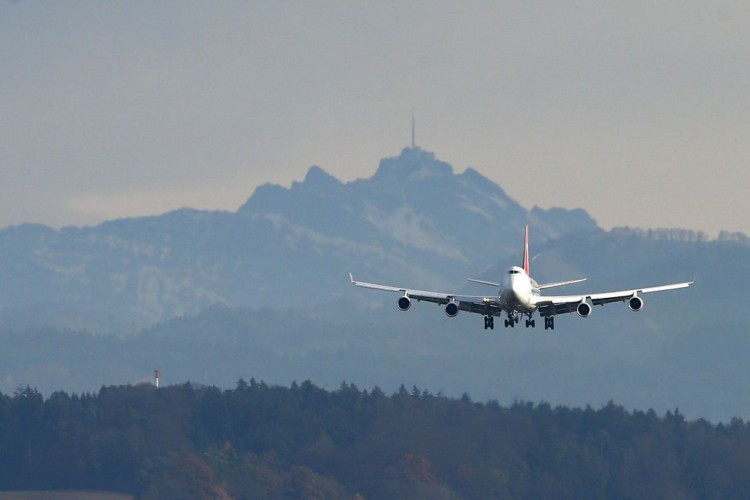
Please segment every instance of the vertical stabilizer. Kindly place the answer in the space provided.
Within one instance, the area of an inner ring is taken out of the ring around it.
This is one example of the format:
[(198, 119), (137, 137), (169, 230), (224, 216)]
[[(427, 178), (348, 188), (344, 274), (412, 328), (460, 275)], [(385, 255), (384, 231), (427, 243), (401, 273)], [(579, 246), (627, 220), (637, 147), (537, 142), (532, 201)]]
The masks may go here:
[(524, 252), (523, 259), (523, 268), (526, 274), (530, 276), (529, 248), (529, 227), (530, 226), (526, 225), (525, 230)]

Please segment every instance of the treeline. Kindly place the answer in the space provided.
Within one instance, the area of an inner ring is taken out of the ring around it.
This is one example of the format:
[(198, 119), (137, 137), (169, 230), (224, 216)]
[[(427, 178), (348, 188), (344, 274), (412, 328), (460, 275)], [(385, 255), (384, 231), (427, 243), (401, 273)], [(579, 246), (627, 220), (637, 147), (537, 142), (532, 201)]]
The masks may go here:
[[(711, 241), (709, 235), (702, 231), (697, 231), (679, 228), (651, 228), (645, 229), (625, 226), (627, 227), (613, 227), (610, 233), (621, 236), (635, 237), (643, 239), (669, 241), (692, 242), (706, 242)], [(718, 241), (746, 241), (746, 237), (741, 233), (730, 233), (726, 231), (721, 231)], [(745, 239), (739, 239), (744, 237)]]
[[(611, 233), (615, 235), (640, 238), (645, 239), (667, 241), (694, 242), (708, 242), (713, 240), (708, 234), (702, 231), (697, 231), (679, 228), (652, 228), (646, 229), (634, 227), (622, 226), (612, 228)], [(734, 232), (721, 229), (714, 241), (723, 242), (734, 242), (746, 244), (750, 242), (750, 238), (744, 232)]]
[(495, 402), (475, 403), (467, 396), (457, 400), (414, 388), (387, 395), (377, 388), (367, 391), (345, 383), (336, 391), (326, 391), (308, 382), (281, 387), (240, 380), (232, 391), (186, 384), (157, 389), (150, 385), (104, 387), (96, 394), (70, 395), (59, 391), (46, 399), (34, 389), (17, 390), (13, 396), (0, 394), (0, 490), (94, 489), (130, 493), (143, 498), (687, 498), (750, 498), (750, 425), (741, 420), (715, 425), (703, 420), (687, 421), (676, 409), (661, 417), (654, 412), (630, 411), (611, 403), (600, 409), (573, 409), (520, 402), (504, 408)]
[(715, 241), (722, 242), (733, 242), (746, 244), (750, 243), (750, 238), (744, 233), (721, 230), (714, 240), (706, 232), (679, 228), (650, 228), (646, 229), (625, 226), (612, 228), (611, 233), (615, 235), (653, 240), (666, 241), (691, 242), (690, 243)]

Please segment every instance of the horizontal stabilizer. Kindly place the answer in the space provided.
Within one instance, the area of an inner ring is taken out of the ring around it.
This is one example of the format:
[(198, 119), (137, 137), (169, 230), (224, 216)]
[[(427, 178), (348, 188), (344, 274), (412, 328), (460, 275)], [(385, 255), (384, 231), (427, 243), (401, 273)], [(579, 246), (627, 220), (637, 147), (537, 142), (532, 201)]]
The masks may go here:
[(487, 285), (489, 286), (500, 287), (500, 283), (491, 282), (482, 280), (472, 279), (468, 278), (467, 281)]
[(579, 283), (586, 281), (586, 278), (579, 278), (581, 279), (572, 280), (568, 281), (556, 282), (538, 285), (538, 289), (544, 289), (557, 287), (567, 285)]

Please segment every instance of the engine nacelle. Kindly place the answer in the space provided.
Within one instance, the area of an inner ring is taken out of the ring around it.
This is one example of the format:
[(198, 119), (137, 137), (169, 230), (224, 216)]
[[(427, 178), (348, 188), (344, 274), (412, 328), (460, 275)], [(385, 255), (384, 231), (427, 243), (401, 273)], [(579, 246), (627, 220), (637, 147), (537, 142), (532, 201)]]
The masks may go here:
[(581, 317), (587, 317), (591, 315), (592, 311), (592, 307), (588, 302), (584, 301), (583, 301), (577, 305), (576, 310), (577, 314)]
[(402, 296), (402, 297), (398, 299), (397, 305), (400, 311), (406, 311), (410, 308), (411, 304), (411, 299), (407, 296)]
[(628, 307), (629, 307), (631, 311), (640, 311), (644, 304), (644, 300), (637, 296), (634, 296), (629, 299), (628, 303)]
[(445, 310), (445, 314), (449, 317), (454, 317), (458, 314), (459, 310), (459, 309), (458, 305), (454, 302), (450, 302), (446, 305)]

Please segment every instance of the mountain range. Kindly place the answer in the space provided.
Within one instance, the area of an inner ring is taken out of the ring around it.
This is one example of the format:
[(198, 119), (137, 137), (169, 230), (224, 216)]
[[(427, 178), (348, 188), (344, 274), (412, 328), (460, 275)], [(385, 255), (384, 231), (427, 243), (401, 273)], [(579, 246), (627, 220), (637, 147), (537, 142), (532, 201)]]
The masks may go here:
[[(605, 404), (611, 399), (630, 408), (681, 409), (686, 415), (724, 421), (750, 415), (750, 380), (746, 372), (750, 325), (744, 313), (750, 270), (750, 242), (745, 235), (722, 233), (715, 239), (685, 229), (601, 229), (585, 210), (525, 208), (472, 167), (460, 173), (420, 148), (405, 148), (398, 157), (383, 159), (372, 178), (343, 183), (316, 166), (289, 187), (261, 185), (236, 212), (184, 209), (157, 216), (117, 220), (90, 227), (15, 226), (0, 230), (0, 393), (30, 384), (44, 391), (92, 391), (103, 385), (148, 380), (155, 367), (161, 368), (166, 383), (192, 381), (230, 387), (241, 377), (286, 384), (307, 379), (330, 389), (345, 381), (393, 392), (402, 384), (456, 396), (466, 392), (476, 399), (529, 400), (571, 405)], [(648, 295), (643, 312), (633, 313), (619, 303), (595, 309), (591, 318), (559, 317), (555, 333), (526, 328), (483, 330), (481, 316), (462, 313), (451, 319), (432, 304), (415, 304), (407, 314), (397, 311), (395, 295), (351, 287), (348, 271), (359, 279), (405, 286), (480, 294), (488, 290), (464, 280), (468, 277), (496, 281), (509, 265), (521, 263), (524, 224), (531, 225), (532, 273), (541, 282), (587, 277), (588, 281), (567, 290), (602, 291), (696, 279), (696, 285), (687, 290)]]
[(58, 230), (39, 225), (23, 225), (0, 230), (0, 310), (2, 323), (16, 325), (42, 324), (102, 332), (130, 332), (216, 304), (239, 307), (314, 308), (352, 296), (344, 287), (349, 270), (384, 280), (404, 280), (427, 287), (453, 287), (466, 276), (519, 252), (519, 227), (531, 223), (535, 240), (542, 241), (575, 231), (596, 229), (596, 223), (582, 210), (526, 210), (498, 186), (471, 168), (457, 175), (449, 164), (418, 148), (407, 148), (397, 157), (383, 160), (373, 177), (344, 184), (317, 166), (311, 167), (304, 180), (286, 188), (276, 185), (263, 185), (235, 212), (184, 209), (158, 216), (116, 220), (93, 227), (68, 227)]

